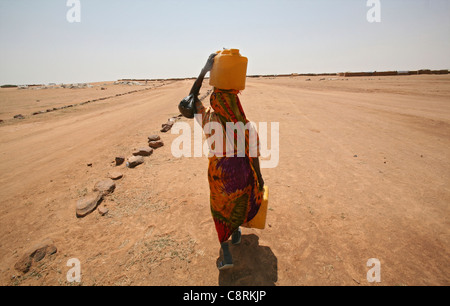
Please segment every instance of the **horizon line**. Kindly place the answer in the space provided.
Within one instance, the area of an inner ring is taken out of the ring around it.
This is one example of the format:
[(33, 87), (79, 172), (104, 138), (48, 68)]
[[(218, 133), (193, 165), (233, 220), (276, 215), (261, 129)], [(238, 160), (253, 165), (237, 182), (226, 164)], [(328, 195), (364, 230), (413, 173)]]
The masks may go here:
[[(332, 76), (347, 77), (370, 76), (384, 76), (407, 75), (445, 74), (449, 74), (450, 69), (441, 69), (437, 70), (425, 69), (421, 69), (419, 70), (401, 70), (379, 71), (363, 71), (355, 72), (351, 71), (343, 72), (310, 73), (300, 73), (278, 74), (265, 74), (247, 75), (246, 78), (269, 77), (281, 77), (304, 76)], [(186, 80), (197, 79), (197, 77), (175, 77), (173, 78), (154, 78), (144, 79), (122, 78), (115, 81), (119, 81), (117, 82), (124, 81), (159, 81), (182, 80)], [(40, 84), (14, 84), (6, 83), (1, 85), (0, 84), (0, 88), (11, 87), (28, 86), (32, 87), (35, 86), (44, 86), (44, 83)], [(79, 84), (88, 83), (107, 82), (111, 82), (112, 80), (108, 81), (79, 82), (69, 83), (58, 83), (61, 84)], [(54, 82), (49, 82), (48, 84), (57, 84)], [(209, 79), (208, 75), (205, 79)]]

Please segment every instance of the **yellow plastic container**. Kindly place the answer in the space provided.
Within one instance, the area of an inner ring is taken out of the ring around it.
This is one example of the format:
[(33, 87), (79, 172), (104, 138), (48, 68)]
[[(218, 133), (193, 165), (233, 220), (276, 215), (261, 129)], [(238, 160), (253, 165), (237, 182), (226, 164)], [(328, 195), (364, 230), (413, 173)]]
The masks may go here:
[(266, 220), (268, 205), (269, 189), (267, 185), (265, 185), (264, 188), (264, 193), (262, 202), (258, 212), (255, 217), (244, 225), (243, 226), (250, 228), (263, 229), (265, 228)]
[(209, 84), (217, 88), (229, 90), (230, 89), (241, 90), (245, 89), (246, 78), (248, 59), (245, 57), (241, 56), (238, 49), (225, 49), (225, 50), (215, 52), (218, 54), (214, 59), (214, 64), (210, 73), (210, 79)]

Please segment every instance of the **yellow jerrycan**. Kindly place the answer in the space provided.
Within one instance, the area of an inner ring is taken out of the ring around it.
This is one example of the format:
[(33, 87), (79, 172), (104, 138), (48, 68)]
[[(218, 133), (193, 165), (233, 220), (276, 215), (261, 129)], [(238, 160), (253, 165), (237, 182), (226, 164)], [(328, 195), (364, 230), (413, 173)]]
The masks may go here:
[(265, 185), (264, 188), (263, 200), (259, 209), (258, 212), (254, 218), (242, 226), (250, 228), (263, 229), (265, 228), (266, 220), (268, 205), (269, 189), (267, 185)]
[(210, 79), (209, 83), (210, 85), (220, 89), (231, 90), (229, 89), (241, 90), (245, 89), (246, 78), (248, 59), (240, 55), (239, 49), (226, 49), (221, 51), (216, 51), (217, 55), (214, 59), (214, 63), (211, 71), (210, 72)]

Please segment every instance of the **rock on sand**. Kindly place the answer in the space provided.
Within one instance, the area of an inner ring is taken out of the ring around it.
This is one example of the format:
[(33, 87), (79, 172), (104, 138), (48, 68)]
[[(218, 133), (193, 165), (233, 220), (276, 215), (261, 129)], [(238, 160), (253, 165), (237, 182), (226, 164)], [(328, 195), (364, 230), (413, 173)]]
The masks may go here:
[(52, 240), (48, 239), (36, 245), (23, 255), (19, 261), (15, 264), (14, 268), (18, 271), (23, 273), (27, 273), (30, 269), (33, 263), (34, 262), (38, 262), (42, 260), (45, 256), (54, 254), (58, 251)]
[(119, 157), (115, 157), (116, 166), (120, 166), (125, 161), (125, 157), (121, 156), (117, 156)]
[(131, 156), (133, 157), (129, 157), (127, 163), (127, 167), (132, 168), (133, 168), (143, 163), (144, 163), (144, 158), (141, 156)]
[(150, 147), (143, 147), (138, 149), (132, 153), (135, 156), (149, 156), (153, 153), (153, 149)]
[(170, 121), (170, 119), (167, 123), (163, 124), (162, 123), (162, 127), (161, 132), (165, 132), (164, 133), (170, 130), (172, 127), (174, 123), (174, 121)]
[(114, 182), (110, 179), (106, 179), (98, 182), (95, 185), (93, 191), (97, 191), (101, 193), (104, 196), (113, 192), (114, 191), (116, 186)]
[(150, 135), (149, 137), (148, 135), (148, 139), (149, 143), (151, 141), (156, 141), (160, 140), (160, 136), (158, 135)]
[(99, 214), (103, 216), (109, 212), (109, 209), (105, 206), (102, 206), (98, 207), (98, 210)]
[(154, 149), (164, 146), (164, 142), (162, 140), (159, 140), (155, 141), (149, 141), (149, 147), (153, 148)]
[(79, 200), (78, 201), (76, 207), (76, 214), (78, 218), (83, 217), (87, 215), (93, 211), (95, 209), (102, 198), (103, 194), (100, 192), (93, 194), (85, 197)]
[(117, 180), (122, 178), (123, 177), (123, 173), (118, 171), (112, 171), (108, 173), (108, 177), (113, 180)]

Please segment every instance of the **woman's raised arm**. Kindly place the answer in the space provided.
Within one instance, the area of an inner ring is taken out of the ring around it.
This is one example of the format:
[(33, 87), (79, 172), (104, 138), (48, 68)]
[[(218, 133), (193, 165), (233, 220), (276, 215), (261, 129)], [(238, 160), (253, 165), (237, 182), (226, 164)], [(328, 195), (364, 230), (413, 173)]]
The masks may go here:
[(214, 61), (214, 57), (218, 54), (214, 53), (209, 56), (209, 57), (207, 61), (200, 74), (195, 82), (192, 87), (189, 95), (193, 95), (196, 97), (198, 96), (205, 76), (207, 72), (209, 72), (212, 68)]

